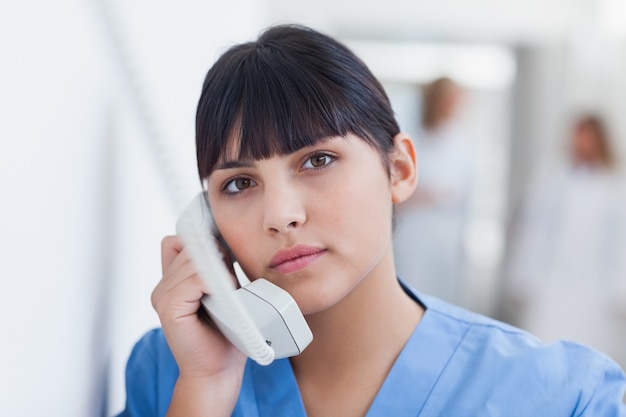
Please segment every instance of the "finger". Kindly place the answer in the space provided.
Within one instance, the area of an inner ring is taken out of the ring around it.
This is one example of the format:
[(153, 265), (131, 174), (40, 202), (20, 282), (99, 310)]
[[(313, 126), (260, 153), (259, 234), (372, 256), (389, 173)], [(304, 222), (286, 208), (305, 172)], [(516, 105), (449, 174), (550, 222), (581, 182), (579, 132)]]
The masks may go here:
[[(190, 262), (194, 263), (194, 262), (189, 253), (182, 240), (179, 236), (167, 236), (162, 241), (162, 267), (163, 277), (172, 274), (183, 265)], [(232, 263), (228, 263), (231, 261), (226, 260), (225, 262), (227, 267), (231, 273), (235, 273), (232, 269)]]
[[(164, 266), (163, 269), (165, 275), (169, 269), (171, 271), (176, 269), (185, 262), (188, 262), (191, 257), (179, 236), (168, 236), (162, 242), (163, 250), (162, 248), (163, 253), (162, 257)], [(213, 244), (217, 247), (220, 254), (221, 259), (215, 259), (214, 262), (223, 262), (233, 279), (233, 283), (237, 284), (237, 280), (235, 278), (235, 272), (233, 268), (234, 259), (230, 250), (221, 236), (214, 236)], [(165, 265), (166, 261), (169, 265)]]
[(166, 270), (178, 255), (183, 251), (184, 245), (181, 239), (177, 236), (167, 236), (162, 239), (161, 246), (161, 250), (162, 270), (164, 275)]
[(200, 276), (195, 272), (190, 263), (184, 265), (172, 275), (165, 276), (153, 290), (151, 296), (152, 305), (158, 312), (161, 306), (166, 306), (172, 304), (180, 304), (199, 303), (200, 299), (209, 292)]
[[(171, 266), (158, 285), (165, 291), (169, 291), (170, 289), (179, 285), (186, 280), (191, 278), (195, 275), (198, 275), (197, 270), (191, 260), (187, 259), (184, 263), (182, 263), (175, 268)], [(203, 291), (207, 292), (210, 290), (201, 279), (199, 280)], [(177, 262), (175, 261), (172, 265), (173, 265)]]
[(188, 316), (196, 315), (200, 307), (201, 299), (204, 295), (201, 286), (200, 278), (196, 275), (193, 275), (177, 285), (172, 287), (167, 290), (162, 289), (154, 291), (152, 302), (155, 309), (159, 314), (162, 320), (176, 320)]
[(177, 236), (170, 236), (163, 239), (162, 246), (162, 262), (163, 280), (175, 275), (180, 276), (176, 271), (183, 269), (188, 271), (180, 278), (184, 279), (192, 275), (196, 270), (193, 262), (181, 239)]

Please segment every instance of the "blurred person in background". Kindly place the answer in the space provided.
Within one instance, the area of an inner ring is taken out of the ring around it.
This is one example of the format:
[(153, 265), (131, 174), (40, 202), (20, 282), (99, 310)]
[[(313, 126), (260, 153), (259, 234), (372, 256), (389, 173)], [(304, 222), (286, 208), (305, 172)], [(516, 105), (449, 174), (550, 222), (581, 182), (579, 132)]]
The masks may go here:
[(623, 185), (617, 170), (614, 153), (602, 119), (593, 113), (578, 118), (573, 125), (566, 160), (541, 173), (530, 187), (513, 226), (505, 287), (505, 300), (511, 301), (517, 313), (516, 324), (532, 332), (547, 342), (559, 339), (567, 339), (586, 344), (607, 353), (624, 367), (626, 363), (626, 270), (624, 264), (624, 224)]
[(467, 217), (472, 174), (471, 160), (464, 133), (458, 122), (458, 116), (463, 94), (462, 88), (450, 78), (444, 77), (435, 80), (425, 87), (423, 96), (422, 131), (417, 137), (416, 144), (419, 160), (419, 184), (412, 198), (397, 207), (397, 222), (394, 234), (395, 258), (399, 274), (414, 286), (448, 301), (463, 305), (465, 289), (465, 257), (463, 251), (463, 238)]

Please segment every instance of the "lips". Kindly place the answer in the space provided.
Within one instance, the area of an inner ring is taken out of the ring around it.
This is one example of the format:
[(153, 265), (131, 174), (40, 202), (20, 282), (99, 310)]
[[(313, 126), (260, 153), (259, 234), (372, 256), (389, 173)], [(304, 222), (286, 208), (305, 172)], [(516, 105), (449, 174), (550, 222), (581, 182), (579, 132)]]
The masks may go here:
[(321, 248), (312, 246), (299, 245), (287, 249), (283, 249), (276, 252), (270, 261), (270, 266), (271, 268), (283, 273), (295, 272), (308, 266), (326, 253), (326, 250)]

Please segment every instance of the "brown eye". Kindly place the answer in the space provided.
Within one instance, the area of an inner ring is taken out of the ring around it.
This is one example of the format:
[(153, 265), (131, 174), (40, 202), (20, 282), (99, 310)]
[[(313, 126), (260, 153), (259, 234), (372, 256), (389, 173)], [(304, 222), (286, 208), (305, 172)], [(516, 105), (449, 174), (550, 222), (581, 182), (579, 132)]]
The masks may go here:
[(317, 169), (322, 168), (330, 164), (334, 159), (334, 157), (328, 154), (324, 153), (320, 153), (309, 157), (306, 161), (303, 166), (304, 169)]
[(324, 166), (327, 162), (327, 156), (325, 155), (317, 155), (310, 158), (312, 167), (319, 167)]
[(235, 178), (226, 183), (224, 187), (224, 192), (228, 194), (236, 194), (248, 188), (255, 186), (257, 184), (249, 178), (243, 177), (238, 177), (240, 178)]
[(249, 187), (250, 187), (251, 183), (250, 184), (250, 179), (246, 178), (240, 178), (235, 180), (235, 187), (239, 190), (245, 189)]

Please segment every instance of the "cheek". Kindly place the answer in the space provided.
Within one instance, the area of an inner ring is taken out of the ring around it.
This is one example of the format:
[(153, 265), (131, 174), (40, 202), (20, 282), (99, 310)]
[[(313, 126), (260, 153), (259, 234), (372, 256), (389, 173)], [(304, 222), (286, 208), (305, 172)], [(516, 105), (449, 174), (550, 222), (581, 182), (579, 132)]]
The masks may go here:
[(354, 178), (350, 181), (344, 182), (341, 187), (337, 187), (335, 196), (328, 198), (331, 209), (329, 215), (339, 227), (349, 228), (349, 233), (357, 238), (363, 236), (381, 236), (380, 233), (391, 232), (391, 218), (392, 214), (391, 193), (386, 177), (382, 178), (377, 175), (364, 175), (359, 178)]
[(245, 253), (245, 244), (250, 241), (249, 225), (246, 221), (246, 218), (242, 216), (223, 216), (215, 214), (215, 221), (224, 239), (235, 256), (238, 259), (240, 254)]

